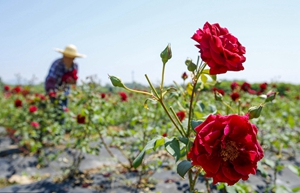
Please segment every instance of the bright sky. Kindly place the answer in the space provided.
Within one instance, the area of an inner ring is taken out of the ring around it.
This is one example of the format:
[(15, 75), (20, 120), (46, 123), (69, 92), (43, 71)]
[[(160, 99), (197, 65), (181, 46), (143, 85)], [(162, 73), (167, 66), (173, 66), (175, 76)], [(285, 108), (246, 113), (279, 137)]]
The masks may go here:
[(295, 83), (300, 84), (300, 47), (300, 19), (300, 0), (283, 1), (279, 0), (254, 0), (248, 1), (228, 0), (224, 1), (190, 0), (186, 1), (174, 0), (125, 0), (106, 1), (96, 0), (78, 0), (52, 1), (42, 0), (38, 1), (30, 0), (22, 1), (18, 0), (0, 1), (0, 77), (7, 82), (16, 79), (16, 74), (20, 74), (25, 79), (29, 80), (35, 74), (38, 83), (44, 81), (52, 62), (62, 55), (52, 49), (55, 48), (64, 49), (66, 45), (73, 44), (77, 46), (79, 53), (86, 54), (87, 58), (79, 58), (75, 60), (79, 63), (79, 78), (85, 80), (85, 76), (96, 75), (101, 84), (109, 83), (108, 74), (118, 76), (125, 82), (135, 81), (146, 85), (145, 73), (154, 84), (158, 84), (161, 78), (162, 63), (160, 57), (161, 52), (170, 42), (173, 55), (172, 59), (167, 63), (165, 81), (168, 85), (174, 81), (182, 83), (181, 74), (187, 70), (184, 62), (188, 56), (195, 62), (199, 54), (194, 41), (190, 38), (198, 28), (202, 28), (205, 22), (218, 23), (229, 30), (246, 48), (246, 60), (244, 64), (245, 70), (240, 72), (233, 72), (218, 76), (219, 78), (228, 80), (241, 79), (251, 82), (277, 81)]

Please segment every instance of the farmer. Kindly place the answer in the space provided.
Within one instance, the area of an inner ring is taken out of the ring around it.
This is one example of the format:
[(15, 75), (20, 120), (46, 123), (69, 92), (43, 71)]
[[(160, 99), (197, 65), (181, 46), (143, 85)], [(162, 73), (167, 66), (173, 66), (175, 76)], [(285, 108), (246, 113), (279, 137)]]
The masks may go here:
[(86, 56), (78, 53), (77, 54), (77, 50), (76, 46), (70, 44), (66, 46), (64, 50), (58, 49), (54, 49), (58, 52), (63, 54), (62, 58), (60, 58), (54, 61), (51, 66), (48, 74), (45, 81), (45, 91), (50, 97), (51, 102), (57, 105), (58, 115), (57, 113), (59, 123), (62, 124), (64, 123), (63, 112), (67, 107), (68, 103), (68, 99), (67, 97), (70, 92), (70, 85), (76, 85), (78, 68), (78, 64), (73, 60), (77, 57), (84, 57)]

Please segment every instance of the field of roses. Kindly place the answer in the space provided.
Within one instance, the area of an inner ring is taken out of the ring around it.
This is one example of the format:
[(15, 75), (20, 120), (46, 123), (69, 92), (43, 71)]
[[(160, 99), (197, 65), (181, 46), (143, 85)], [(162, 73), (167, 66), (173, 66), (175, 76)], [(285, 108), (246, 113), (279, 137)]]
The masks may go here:
[[(171, 85), (164, 85), (164, 72), (170, 68), (167, 64), (172, 57), (170, 44), (161, 52), (162, 66), (162, 77), (160, 85), (151, 84), (151, 77), (145, 76), (149, 84), (144, 86), (137, 83), (125, 84), (118, 76), (108, 75), (113, 85), (104, 87), (89, 77), (76, 86), (71, 86), (71, 94), (66, 96), (60, 91), (46, 95), (41, 86), (27, 85), (9, 85), (2, 83), (3, 90), (0, 95), (0, 126), (4, 127), (13, 144), (17, 145), (25, 156), (37, 155), (39, 159), (37, 167), (43, 168), (58, 157), (59, 153), (68, 148), (75, 150), (73, 163), (59, 179), (63, 181), (71, 177), (77, 177), (83, 153), (101, 155), (100, 148), (105, 148), (112, 158), (118, 158), (112, 153), (111, 148), (119, 149), (126, 158), (127, 162), (118, 161), (119, 165), (116, 170), (124, 172), (135, 171), (139, 177), (134, 186), (142, 189), (155, 182), (149, 177), (163, 165), (176, 170), (178, 175), (189, 180), (190, 192), (197, 192), (196, 185), (202, 177), (208, 193), (214, 187), (225, 192), (254, 192), (254, 187), (246, 181), (250, 175), (261, 175), (267, 182), (266, 192), (298, 192), (300, 187), (289, 188), (276, 183), (276, 176), (286, 167), (300, 177), (300, 165), (296, 158), (299, 157), (300, 143), (300, 85), (296, 85), (278, 82), (249, 83), (242, 80), (232, 81), (219, 81), (216, 75), (230, 71), (244, 70), (245, 49), (227, 29), (215, 24), (205, 23), (203, 30), (199, 29), (192, 37), (198, 44), (200, 55), (195, 63), (189, 57), (183, 64), (182, 82)], [(69, 105), (60, 110), (59, 100), (68, 97)], [(58, 147), (62, 151), (48, 152), (49, 147)], [(222, 54), (211, 53), (221, 48)], [(53, 102), (49, 98), (54, 96), (57, 100)], [(64, 124), (59, 123), (64, 118)]]

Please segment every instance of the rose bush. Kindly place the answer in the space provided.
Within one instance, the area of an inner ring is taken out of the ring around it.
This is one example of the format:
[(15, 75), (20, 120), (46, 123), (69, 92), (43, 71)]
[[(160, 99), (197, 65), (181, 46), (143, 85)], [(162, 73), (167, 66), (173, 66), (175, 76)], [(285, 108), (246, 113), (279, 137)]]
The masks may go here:
[(198, 125), (195, 129), (197, 133), (192, 147), (188, 155), (192, 162), (192, 165), (202, 167), (206, 173), (206, 177), (212, 177), (214, 184), (221, 182), (227, 182), (229, 186), (234, 184), (241, 179), (246, 180), (249, 178), (249, 174), (256, 174), (257, 162), (262, 159), (264, 155), (263, 150), (257, 140), (256, 136), (258, 131), (255, 125), (250, 123), (248, 115), (243, 116), (237, 115), (230, 115), (226, 116), (216, 115), (210, 115), (202, 124)]
[(200, 50), (202, 60), (207, 63), (210, 68), (210, 74), (213, 75), (225, 73), (228, 71), (237, 71), (244, 70), (242, 63), (246, 61), (244, 54), (246, 53), (245, 47), (241, 45), (237, 38), (230, 34), (227, 28), (222, 28), (218, 23), (210, 25), (207, 21), (204, 25), (203, 30), (201, 29), (197, 30), (195, 34), (191, 38), (200, 44), (196, 45)]

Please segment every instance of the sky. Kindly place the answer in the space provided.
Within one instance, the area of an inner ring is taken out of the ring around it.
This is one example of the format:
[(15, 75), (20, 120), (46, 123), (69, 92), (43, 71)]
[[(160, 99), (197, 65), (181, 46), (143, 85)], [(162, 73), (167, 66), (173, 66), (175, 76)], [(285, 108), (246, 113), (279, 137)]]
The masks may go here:
[(192, 35), (207, 22), (212, 23), (219, 23), (221, 27), (226, 27), (230, 33), (237, 37), (240, 43), (246, 47), (246, 60), (243, 71), (226, 73), (218, 76), (218, 80), (244, 80), (250, 82), (283, 82), (300, 84), (300, 47), (300, 0), (294, 0), (285, 1), (279, 0), (253, 0), (249, 1), (227, 0), (205, 0), (138, 0), (115, 0), (111, 1), (97, 0), (51, 0), (25, 0), (0, 1), (0, 76), (3, 82), (14, 83), (18, 76), (24, 85), (34, 78), (35, 83), (43, 82), (53, 61), (61, 57), (61, 53), (55, 52), (54, 48), (64, 49), (67, 44), (75, 44), (79, 52), (88, 56), (84, 58), (75, 58), (79, 66), (78, 74), (80, 81), (87, 81), (86, 76), (94, 76), (100, 84), (111, 84), (107, 74), (120, 77), (125, 82), (137, 82), (143, 84), (147, 84), (145, 73), (153, 84), (159, 84), (161, 77), (162, 65), (160, 54), (169, 43), (173, 54), (166, 66), (165, 77), (165, 83), (182, 82), (181, 76), (183, 72), (188, 72), (184, 61), (190, 57), (195, 63), (200, 52), (195, 46), (196, 42), (191, 39)]

